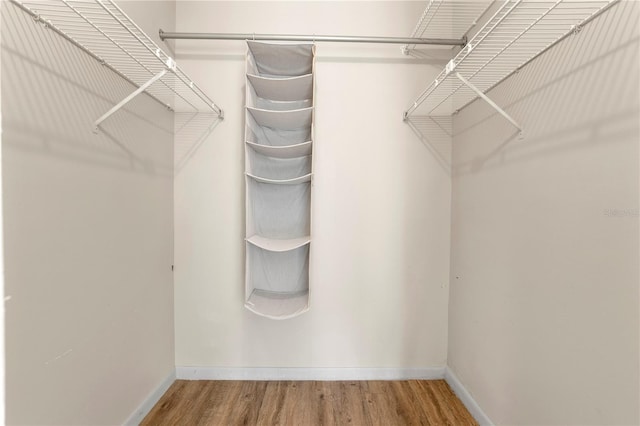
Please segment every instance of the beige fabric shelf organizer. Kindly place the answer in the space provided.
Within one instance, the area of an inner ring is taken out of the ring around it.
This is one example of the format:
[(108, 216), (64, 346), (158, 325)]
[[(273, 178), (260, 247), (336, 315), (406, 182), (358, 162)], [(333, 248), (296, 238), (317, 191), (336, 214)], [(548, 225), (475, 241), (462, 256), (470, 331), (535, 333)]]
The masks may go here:
[(287, 319), (301, 314), (309, 310), (309, 257), (311, 242), (311, 193), (313, 169), (314, 64), (315, 50), (314, 44), (279, 44), (248, 41), (246, 72), (245, 168), (246, 176), (246, 264), (245, 307), (256, 314), (273, 319)]

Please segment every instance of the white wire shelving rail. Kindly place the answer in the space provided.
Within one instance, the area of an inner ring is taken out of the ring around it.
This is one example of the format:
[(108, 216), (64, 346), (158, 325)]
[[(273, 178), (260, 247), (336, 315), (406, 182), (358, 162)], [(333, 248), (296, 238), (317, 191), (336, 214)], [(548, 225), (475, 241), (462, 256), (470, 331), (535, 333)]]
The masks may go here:
[(111, 0), (10, 0), (37, 21), (43, 24), (86, 52), (107, 67), (138, 88), (93, 123), (96, 128), (111, 115), (140, 93), (145, 92), (162, 104), (175, 111), (188, 112), (214, 112), (220, 120), (224, 118), (224, 112), (185, 73), (180, 67)]
[(424, 90), (402, 116), (406, 121), (410, 115), (417, 111), (422, 115), (449, 115), (458, 111), (479, 97), (487, 102), (521, 131), (521, 127), (505, 112), (486, 96), (486, 92), (539, 55), (567, 36), (578, 31), (588, 22), (620, 0), (504, 0), (495, 13), (467, 44), (447, 65), (431, 84)]

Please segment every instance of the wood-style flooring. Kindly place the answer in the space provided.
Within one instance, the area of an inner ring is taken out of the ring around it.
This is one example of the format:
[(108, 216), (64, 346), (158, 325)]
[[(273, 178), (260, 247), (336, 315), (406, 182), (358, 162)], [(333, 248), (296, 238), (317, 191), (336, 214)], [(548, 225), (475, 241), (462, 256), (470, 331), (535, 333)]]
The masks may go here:
[(327, 425), (384, 425), (478, 425), (444, 380), (372, 381), (350, 381), (336, 382), (314, 381), (192, 381), (176, 380), (143, 421), (141, 425), (287, 425), (304, 426)]

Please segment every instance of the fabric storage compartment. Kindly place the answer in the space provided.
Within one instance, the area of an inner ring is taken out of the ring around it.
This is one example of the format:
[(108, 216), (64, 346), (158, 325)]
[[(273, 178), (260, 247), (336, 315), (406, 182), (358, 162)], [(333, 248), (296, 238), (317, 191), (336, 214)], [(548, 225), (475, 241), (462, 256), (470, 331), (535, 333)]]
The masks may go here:
[(248, 41), (245, 136), (246, 211), (246, 265), (245, 306), (254, 313), (274, 319), (291, 318), (309, 309), (309, 258), (311, 239), (311, 184), (313, 172), (313, 134), (314, 46), (309, 44), (274, 44)]
[(302, 313), (308, 309), (309, 273), (308, 261), (309, 257), (309, 244), (307, 243), (301, 246), (281, 251), (271, 251), (248, 242), (247, 247), (246, 292), (248, 296), (245, 304), (247, 308), (260, 315), (276, 319), (288, 318)]
[(245, 131), (245, 141), (259, 145), (276, 146), (289, 146), (311, 141), (312, 127), (310, 110), (296, 110), (288, 113), (284, 112), (272, 112), (270, 113), (266, 110), (247, 108)]
[(247, 79), (255, 94), (258, 97), (275, 101), (289, 101), (312, 100), (313, 94), (313, 74), (308, 74), (300, 76), (282, 78), (264, 77), (248, 74)]
[(292, 76), (299, 76), (312, 73), (315, 48), (314, 44), (278, 44), (255, 41), (247, 41), (248, 46), (247, 63), (247, 74), (277, 78)]
[(312, 106), (313, 81), (312, 74), (302, 76), (280, 79), (272, 78), (268, 78), (252, 75), (247, 75), (247, 106), (261, 109), (279, 111), (302, 109)]
[(286, 319), (291, 318), (306, 312), (309, 308), (309, 290), (290, 294), (268, 292), (256, 289), (249, 292), (249, 297), (244, 306), (251, 311), (262, 316), (273, 319)]
[(251, 278), (250, 284), (251, 289), (256, 289), (275, 294), (294, 294), (308, 291), (308, 254), (309, 248), (308, 244), (289, 250), (281, 251), (271, 251), (248, 242), (247, 249), (249, 262), (248, 273)]
[(289, 181), (311, 175), (311, 155), (297, 157), (285, 158), (274, 157), (257, 152), (253, 149), (247, 149), (247, 156), (248, 160), (247, 174), (257, 179), (263, 178), (266, 181), (273, 181), (273, 183), (278, 183), (275, 181)]
[(278, 158), (292, 158), (312, 155), (311, 154), (312, 150), (312, 142), (310, 141), (292, 145), (277, 146), (263, 145), (247, 141), (247, 146), (255, 152), (266, 156)]
[[(257, 109), (261, 109), (275, 111), (287, 111), (308, 108), (312, 105), (312, 100), (309, 98), (298, 98), (294, 96), (290, 97), (294, 99), (283, 100), (270, 98), (264, 96), (271, 95), (276, 95), (278, 94), (277, 90), (273, 93), (262, 94), (257, 92), (252, 83), (248, 83), (247, 90), (247, 106), (256, 108)], [(252, 80), (248, 79), (249, 82)]]
[(257, 181), (251, 177), (247, 177), (247, 238), (254, 235), (275, 239), (288, 239), (306, 236), (310, 236), (310, 214), (311, 188), (309, 183), (289, 184), (279, 185)]
[(273, 129), (284, 131), (288, 131), (306, 129), (310, 129), (312, 120), (313, 107), (283, 111), (278, 111), (247, 107), (249, 113), (259, 126), (266, 127)]

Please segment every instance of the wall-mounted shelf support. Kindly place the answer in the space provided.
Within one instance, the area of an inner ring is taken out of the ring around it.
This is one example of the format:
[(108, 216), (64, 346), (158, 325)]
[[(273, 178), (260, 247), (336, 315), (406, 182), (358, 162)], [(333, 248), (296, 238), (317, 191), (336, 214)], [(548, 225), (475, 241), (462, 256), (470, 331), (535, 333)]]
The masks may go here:
[(168, 69), (165, 69), (155, 75), (149, 80), (117, 104), (95, 121), (94, 126), (94, 133), (97, 133), (100, 125), (105, 120), (119, 110), (125, 105), (137, 96), (142, 93), (155, 82), (163, 77), (167, 73)]
[(521, 135), (523, 131), (521, 126), (508, 114), (501, 108), (492, 100), (485, 94), (474, 85), (464, 78), (460, 73), (456, 72), (455, 75), (460, 81), (473, 91), (481, 98), (501, 115), (515, 127), (518, 129)]

